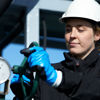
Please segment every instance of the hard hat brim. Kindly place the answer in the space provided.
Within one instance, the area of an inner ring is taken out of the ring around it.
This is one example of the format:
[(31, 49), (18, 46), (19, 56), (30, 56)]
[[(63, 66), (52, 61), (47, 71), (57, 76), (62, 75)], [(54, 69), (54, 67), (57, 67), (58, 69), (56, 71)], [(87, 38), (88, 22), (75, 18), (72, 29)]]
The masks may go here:
[(100, 22), (98, 22), (88, 18), (76, 17), (62, 17), (64, 18), (60, 18), (59, 21), (63, 23), (66, 23), (68, 21), (66, 20), (73, 19), (82, 19), (87, 21), (91, 23), (95, 23), (100, 25)]

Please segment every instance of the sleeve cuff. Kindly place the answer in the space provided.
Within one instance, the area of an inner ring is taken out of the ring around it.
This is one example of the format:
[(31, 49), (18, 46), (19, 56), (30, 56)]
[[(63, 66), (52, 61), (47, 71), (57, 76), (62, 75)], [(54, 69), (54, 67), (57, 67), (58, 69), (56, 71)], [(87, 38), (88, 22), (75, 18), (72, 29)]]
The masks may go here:
[(55, 87), (58, 87), (62, 81), (62, 72), (57, 70), (56, 69), (57, 74), (57, 78), (53, 85), (51, 86)]

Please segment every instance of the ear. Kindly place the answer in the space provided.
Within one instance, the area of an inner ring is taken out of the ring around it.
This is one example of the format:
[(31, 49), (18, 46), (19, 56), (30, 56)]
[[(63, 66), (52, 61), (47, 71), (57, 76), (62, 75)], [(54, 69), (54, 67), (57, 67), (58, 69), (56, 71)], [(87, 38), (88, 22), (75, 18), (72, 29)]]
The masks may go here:
[(100, 31), (98, 32), (96, 32), (94, 38), (95, 42), (96, 41), (100, 40)]

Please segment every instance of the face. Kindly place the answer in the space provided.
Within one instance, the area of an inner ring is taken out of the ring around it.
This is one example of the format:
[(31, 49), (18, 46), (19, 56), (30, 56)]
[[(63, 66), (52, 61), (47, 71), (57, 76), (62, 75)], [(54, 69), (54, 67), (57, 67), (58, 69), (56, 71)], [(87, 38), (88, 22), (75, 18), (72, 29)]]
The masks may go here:
[(95, 47), (95, 41), (99, 40), (99, 37), (93, 30), (91, 23), (87, 22), (86, 20), (80, 19), (69, 19), (66, 23), (65, 30), (66, 28), (65, 34), (65, 38), (67, 46), (70, 52), (70, 53), (79, 58), (84, 59)]

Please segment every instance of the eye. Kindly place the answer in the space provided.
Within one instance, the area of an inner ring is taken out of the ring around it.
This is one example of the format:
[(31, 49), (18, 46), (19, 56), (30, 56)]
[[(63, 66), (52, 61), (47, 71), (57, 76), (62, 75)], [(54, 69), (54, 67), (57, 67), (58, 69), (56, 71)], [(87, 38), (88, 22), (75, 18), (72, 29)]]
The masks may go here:
[(84, 32), (84, 30), (80, 29), (78, 29), (78, 32)]
[(77, 28), (78, 32), (84, 32), (85, 31), (84, 27), (79, 27)]
[(70, 33), (72, 30), (72, 28), (68, 27), (66, 27), (65, 30), (66, 33)]

